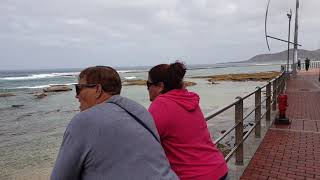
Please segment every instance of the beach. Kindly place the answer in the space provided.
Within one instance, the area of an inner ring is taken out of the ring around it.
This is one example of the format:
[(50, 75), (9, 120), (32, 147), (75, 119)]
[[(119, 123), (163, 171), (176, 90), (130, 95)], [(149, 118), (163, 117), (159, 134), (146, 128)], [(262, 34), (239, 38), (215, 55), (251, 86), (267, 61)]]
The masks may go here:
[[(72, 85), (77, 82), (77, 76), (79, 69), (70, 69), (68, 70), (36, 71), (24, 72), (0, 72), (0, 93), (9, 93), (13, 96), (0, 97), (0, 153), (2, 156), (0, 158), (0, 179), (48, 179), (60, 146), (65, 128), (72, 117), (78, 112), (79, 103), (75, 97), (75, 91)], [(266, 81), (220, 81), (214, 84), (209, 81), (205, 78), (192, 78), (198, 76), (207, 76), (231, 73), (247, 73), (271, 71), (280, 71), (279, 65), (262, 65), (242, 66), (226, 65), (224, 66), (215, 66), (204, 68), (197, 68), (191, 67), (188, 71), (185, 80), (196, 83), (196, 85), (188, 86), (188, 90), (196, 92), (200, 95), (200, 105), (204, 114), (208, 113), (233, 101), (235, 97), (243, 95), (252, 91), (258, 86), (264, 85)], [(217, 117), (213, 120), (208, 121), (208, 126), (213, 138), (217, 138), (221, 133), (221, 131), (227, 129), (233, 125), (233, 114), (232, 110)], [(142, 85), (131, 85), (129, 86), (123, 86), (122, 93), (123, 96), (133, 99), (147, 108), (150, 104), (146, 86)], [(139, 68), (122, 70), (118, 71), (123, 81), (136, 79), (147, 80), (147, 69)], [(69, 91), (47, 93), (45, 97), (39, 99), (34, 94), (42, 93), (42, 89), (56, 84), (61, 84), (69, 86), (73, 90)], [(254, 101), (249, 99), (245, 104), (245, 109), (249, 109)]]

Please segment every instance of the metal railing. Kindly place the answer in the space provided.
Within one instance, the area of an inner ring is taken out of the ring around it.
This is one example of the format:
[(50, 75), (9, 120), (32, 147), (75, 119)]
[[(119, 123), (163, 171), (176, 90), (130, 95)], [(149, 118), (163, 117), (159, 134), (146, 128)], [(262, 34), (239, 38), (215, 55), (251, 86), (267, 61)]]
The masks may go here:
[[(311, 61), (309, 65), (309, 69), (320, 68), (320, 61)], [(300, 68), (296, 63), (297, 68), (295, 69), (300, 70), (306, 70), (306, 66), (305, 63), (301, 63)], [(290, 64), (290, 68), (292, 69), (292, 64)], [(286, 65), (283, 66), (286, 68)]]
[[(229, 134), (234, 130), (235, 132), (235, 144), (229, 153), (225, 156), (225, 160), (229, 161), (231, 157), (235, 154), (236, 164), (241, 166), (243, 163), (243, 159), (244, 155), (243, 146), (244, 141), (246, 140), (253, 130), (255, 130), (255, 137), (260, 138), (261, 136), (261, 121), (264, 117), (267, 122), (271, 122), (271, 110), (276, 112), (277, 104), (277, 99), (278, 95), (284, 91), (286, 87), (290, 74), (291, 73), (287, 74), (283, 71), (282, 73), (261, 87), (257, 87), (256, 90), (242, 97), (236, 97), (236, 99), (228, 105), (220, 108), (206, 115), (206, 121), (210, 120), (228, 110), (234, 107), (235, 113), (235, 119), (234, 117), (235, 124), (223, 133), (224, 134), (214, 141), (215, 145), (220, 142)], [(253, 109), (244, 116), (244, 110), (243, 105), (244, 105), (243, 101), (253, 96), (254, 94), (255, 104)], [(244, 122), (254, 111), (254, 123), (252, 127), (244, 134)], [(309, 68), (311, 69), (316, 68), (320, 68), (320, 61), (311, 61)], [(264, 99), (261, 98), (261, 95), (264, 90), (266, 95)], [(301, 70), (305, 69), (305, 63), (301, 63)], [(265, 103), (264, 113), (262, 115), (262, 105)]]
[[(277, 99), (278, 95), (284, 91), (286, 87), (287, 80), (289, 79), (289, 75), (282, 71), (282, 73), (261, 87), (257, 87), (256, 90), (242, 97), (238, 97), (232, 102), (228, 105), (218, 109), (210, 113), (206, 117), (207, 121), (228, 110), (233, 107), (235, 108), (235, 119), (234, 117), (235, 124), (223, 133), (224, 134), (214, 141), (215, 144), (217, 144), (225, 138), (229, 134), (235, 129), (235, 144), (229, 153), (225, 156), (225, 160), (228, 161), (235, 153), (236, 165), (243, 165), (244, 153), (243, 143), (255, 128), (255, 137), (261, 138), (261, 121), (264, 117), (267, 122), (271, 122), (271, 110), (276, 112), (277, 104)], [(254, 95), (255, 100), (255, 104), (253, 110), (249, 111), (244, 117), (244, 107), (243, 109), (244, 101)], [(254, 123), (252, 127), (244, 134), (244, 122), (254, 111)], [(310, 63), (310, 69), (315, 68), (320, 68), (320, 61), (314, 61)], [(266, 94), (264, 99), (262, 101), (261, 95), (264, 90)], [(262, 115), (262, 106), (265, 102), (265, 111)], [(301, 69), (305, 69), (305, 63), (301, 63)]]
[[(271, 110), (276, 110), (277, 98), (276, 98), (282, 91), (283, 93), (286, 83), (286, 73), (282, 73), (274, 79), (267, 83), (261, 87), (257, 87), (256, 90), (242, 97), (238, 97), (230, 104), (214, 111), (210, 113), (205, 117), (207, 121), (213, 118), (229, 109), (233, 107), (235, 108), (235, 124), (230, 128), (223, 133), (224, 134), (214, 141), (215, 144), (219, 143), (223, 139), (235, 129), (235, 144), (229, 153), (224, 157), (227, 162), (235, 153), (236, 159), (236, 164), (239, 165), (243, 164), (243, 155), (244, 157), (243, 143), (255, 128), (255, 137), (261, 137), (261, 120), (265, 117), (267, 122), (271, 120)], [(253, 110), (249, 111), (244, 117), (244, 111), (243, 107), (244, 103), (243, 101), (252, 96), (254, 96), (255, 100), (255, 104)], [(253, 112), (255, 117), (253, 126), (244, 134), (244, 120), (248, 118)], [(262, 90), (265, 90), (266, 94), (264, 99), (262, 101), (261, 98)], [(266, 111), (262, 115), (261, 107), (264, 102)]]

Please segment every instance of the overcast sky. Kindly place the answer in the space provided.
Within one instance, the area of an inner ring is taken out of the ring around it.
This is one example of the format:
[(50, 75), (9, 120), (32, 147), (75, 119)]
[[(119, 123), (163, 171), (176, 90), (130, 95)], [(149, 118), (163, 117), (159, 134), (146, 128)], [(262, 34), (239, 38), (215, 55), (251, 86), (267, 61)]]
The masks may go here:
[[(211, 64), (221, 62), (246, 60), (257, 54), (268, 53), (264, 35), (264, 19), (267, 0), (0, 0), (0, 69), (24, 69), (85, 67), (94, 65), (129, 66), (154, 65), (160, 63), (172, 62), (178, 58), (188, 64)], [(314, 50), (320, 48), (320, 0), (300, 1), (300, 9), (299, 40), (305, 50)], [(271, 0), (268, 25), (269, 34), (280, 38), (287, 39), (288, 19), (286, 14), (291, 7), (295, 11), (295, 0)], [(271, 53), (286, 50), (287, 44), (270, 39)], [(294, 18), (290, 27), (294, 28)]]

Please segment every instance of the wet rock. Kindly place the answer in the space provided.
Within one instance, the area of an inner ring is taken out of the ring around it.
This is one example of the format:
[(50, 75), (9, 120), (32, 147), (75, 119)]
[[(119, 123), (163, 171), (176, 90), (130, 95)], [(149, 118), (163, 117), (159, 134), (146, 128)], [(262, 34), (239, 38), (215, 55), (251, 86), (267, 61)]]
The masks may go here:
[(55, 86), (51, 86), (47, 88), (44, 88), (43, 91), (46, 92), (57, 92), (66, 91), (70, 91), (73, 89), (65, 85), (53, 85)]
[(37, 99), (41, 99), (47, 96), (47, 94), (43, 93), (37, 93), (39, 94), (34, 94), (34, 95)]
[(29, 92), (26, 94), (31, 94), (32, 95), (42, 93), (42, 91), (31, 91), (33, 92)]
[(9, 93), (0, 93), (0, 97), (6, 97), (17, 96), (15, 94)]
[(145, 86), (147, 81), (145, 80), (137, 79), (135, 80), (126, 80), (123, 82), (123, 86), (130, 86), (134, 85)]
[(224, 144), (219, 143), (218, 142), (217, 147), (223, 154), (225, 158), (231, 150), (232, 148)]
[(191, 77), (194, 78), (204, 78), (208, 79), (209, 82), (222, 81), (268, 81), (278, 76), (281, 73), (274, 71), (270, 71), (268, 72), (249, 73), (233, 74), (227, 74), (217, 75), (205, 76), (201, 76)]
[(213, 85), (220, 84), (214, 81), (212, 81), (208, 83)]
[(195, 86), (197, 83), (190, 81), (184, 81), (184, 84), (186, 87), (191, 86)]
[(12, 107), (17, 108), (24, 106), (23, 104), (19, 104), (15, 105), (10, 106)]
[[(131, 86), (135, 85), (142, 86), (146, 86), (146, 82), (147, 82), (146, 80), (138, 79), (134, 79), (130, 80), (124, 80), (122, 85), (125, 86)], [(197, 83), (189, 81), (184, 81), (184, 86), (193, 86), (197, 84)]]

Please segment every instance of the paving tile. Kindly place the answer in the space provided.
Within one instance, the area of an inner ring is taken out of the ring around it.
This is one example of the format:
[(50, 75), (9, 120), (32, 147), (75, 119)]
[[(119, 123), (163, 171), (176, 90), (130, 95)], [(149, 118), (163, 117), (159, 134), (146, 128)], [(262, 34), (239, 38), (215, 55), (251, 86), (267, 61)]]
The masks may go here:
[(307, 72), (299, 72), (297, 78), (292, 78), (288, 83), (288, 87), (286, 92), (288, 95), (288, 103), (289, 105), (286, 114), (291, 121), (291, 125), (274, 125), (269, 129), (254, 156), (240, 179), (308, 179), (320, 179), (320, 96), (320, 84), (318, 81), (318, 71), (309, 71)]

